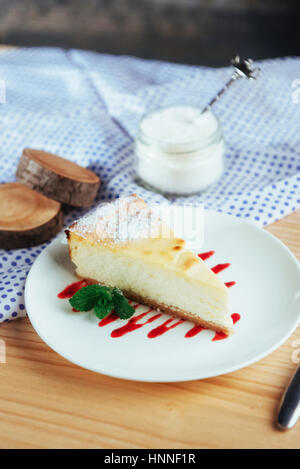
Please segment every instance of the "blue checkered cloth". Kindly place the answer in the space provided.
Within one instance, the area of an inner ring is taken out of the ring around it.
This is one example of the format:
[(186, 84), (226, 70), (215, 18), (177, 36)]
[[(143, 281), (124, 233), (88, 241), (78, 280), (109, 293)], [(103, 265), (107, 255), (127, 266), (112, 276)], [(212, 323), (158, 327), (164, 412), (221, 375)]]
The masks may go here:
[[(4, 51), (0, 55), (0, 78), (6, 87), (6, 104), (0, 104), (0, 183), (14, 181), (17, 164), (24, 147), (31, 147), (56, 153), (93, 170), (101, 177), (103, 183), (95, 204), (113, 199), (122, 194), (137, 193), (150, 203), (164, 200), (163, 196), (140, 187), (135, 183), (132, 163), (134, 139), (139, 121), (144, 114), (159, 107), (181, 104), (203, 107), (228, 79), (232, 72), (230, 68), (216, 69), (143, 60), (131, 57), (106, 55), (90, 52), (49, 48), (29, 48)], [(260, 226), (264, 226), (281, 218), (300, 207), (300, 57), (261, 61), (262, 76), (257, 82), (239, 80), (213, 108), (221, 120), (227, 144), (224, 173), (220, 181), (203, 194), (189, 197), (188, 203), (204, 202), (204, 207), (247, 219)], [(23, 295), (24, 285), (29, 268), (37, 256), (45, 248), (46, 244), (37, 247), (8, 251), (0, 250), (0, 322), (26, 315)], [(83, 214), (83, 210), (69, 209), (66, 215), (66, 224)], [(178, 197), (171, 200), (177, 203), (188, 200)]]

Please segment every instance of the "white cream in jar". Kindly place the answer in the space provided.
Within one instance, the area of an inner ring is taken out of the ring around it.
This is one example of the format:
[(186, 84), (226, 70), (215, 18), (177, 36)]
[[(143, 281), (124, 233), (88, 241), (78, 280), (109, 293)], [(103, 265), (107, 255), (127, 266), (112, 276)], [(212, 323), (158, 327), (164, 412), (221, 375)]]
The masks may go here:
[(219, 179), (223, 170), (224, 141), (221, 126), (215, 115), (210, 111), (200, 114), (197, 108), (186, 106), (177, 106), (156, 111), (144, 117), (140, 124), (135, 147), (135, 169), (137, 177), (142, 183), (163, 193), (170, 194), (186, 195), (202, 191)]

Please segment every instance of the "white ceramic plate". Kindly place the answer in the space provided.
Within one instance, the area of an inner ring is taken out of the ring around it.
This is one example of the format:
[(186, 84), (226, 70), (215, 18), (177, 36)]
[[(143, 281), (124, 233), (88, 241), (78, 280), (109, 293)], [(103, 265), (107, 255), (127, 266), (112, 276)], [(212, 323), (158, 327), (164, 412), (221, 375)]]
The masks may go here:
[[(300, 313), (300, 267), (292, 253), (279, 241), (268, 233), (240, 219), (208, 210), (205, 214), (205, 241), (199, 252), (215, 250), (215, 254), (206, 261), (211, 268), (214, 264), (230, 262), (230, 267), (218, 274), (224, 281), (236, 281), (236, 285), (230, 289), (231, 311), (241, 315), (241, 319), (235, 326), (235, 334), (225, 340), (213, 341), (214, 333), (206, 329), (190, 339), (183, 336), (194, 326), (186, 321), (162, 335), (151, 339), (147, 337), (149, 332), (170, 318), (166, 314), (133, 332), (117, 338), (111, 338), (111, 332), (125, 323), (118, 320), (104, 327), (98, 327), (98, 319), (91, 313), (72, 313), (68, 300), (58, 299), (57, 294), (68, 284), (76, 281), (74, 269), (68, 257), (68, 250), (59, 237), (42, 252), (32, 267), (27, 279), (25, 291), (26, 308), (33, 327), (44, 341), (55, 351), (73, 363), (93, 371), (120, 378), (142, 381), (167, 382), (200, 379), (227, 373), (249, 365), (270, 353), (283, 343), (298, 326)], [(146, 307), (140, 306), (136, 314), (146, 311)], [(156, 314), (152, 311), (141, 322)]]

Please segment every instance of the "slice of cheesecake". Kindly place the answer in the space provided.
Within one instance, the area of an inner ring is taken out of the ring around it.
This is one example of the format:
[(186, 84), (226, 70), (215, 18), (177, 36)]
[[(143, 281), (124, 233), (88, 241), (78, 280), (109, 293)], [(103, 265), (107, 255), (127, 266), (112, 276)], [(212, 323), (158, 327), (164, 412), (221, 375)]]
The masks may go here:
[(76, 266), (78, 276), (92, 282), (120, 288), (128, 298), (178, 317), (186, 319), (204, 327), (230, 334), (233, 330), (233, 324), (229, 313), (228, 298), (228, 289), (197, 255), (185, 248), (185, 241), (175, 236), (171, 229), (155, 215), (143, 200), (135, 195), (118, 199), (112, 203), (100, 205), (96, 210), (73, 223), (66, 231), (71, 259)]

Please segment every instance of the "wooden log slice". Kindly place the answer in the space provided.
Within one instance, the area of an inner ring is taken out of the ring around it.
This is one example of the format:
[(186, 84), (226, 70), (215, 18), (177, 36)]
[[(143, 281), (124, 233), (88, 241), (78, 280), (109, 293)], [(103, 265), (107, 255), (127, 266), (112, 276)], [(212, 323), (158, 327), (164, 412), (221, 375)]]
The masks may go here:
[(42, 195), (19, 183), (9, 183), (0, 185), (0, 249), (11, 249), (28, 247), (40, 244), (48, 240), (55, 235), (62, 229), (63, 221), (63, 215), (61, 209), (61, 204)]
[(18, 180), (24, 184), (50, 198), (73, 206), (82, 207), (87, 207), (91, 205), (95, 198), (100, 184), (100, 180), (97, 175), (88, 169), (82, 167), (70, 161), (48, 152), (25, 148), (20, 159), (16, 174)]

